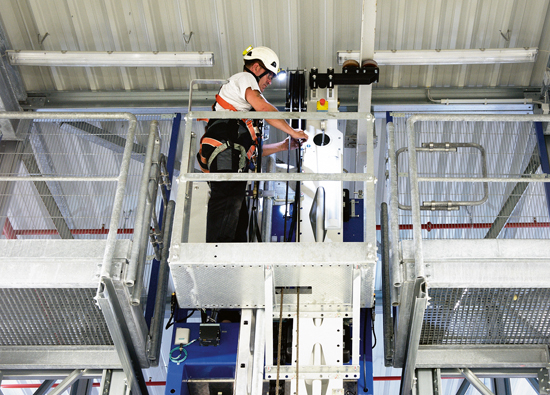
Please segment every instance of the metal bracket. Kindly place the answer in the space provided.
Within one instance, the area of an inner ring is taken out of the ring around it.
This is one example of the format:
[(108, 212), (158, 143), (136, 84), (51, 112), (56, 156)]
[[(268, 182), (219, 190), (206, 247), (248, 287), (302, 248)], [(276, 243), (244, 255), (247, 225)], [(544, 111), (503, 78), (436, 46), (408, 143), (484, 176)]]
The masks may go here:
[(539, 394), (542, 395), (546, 395), (550, 394), (550, 393), (549, 370), (545, 368), (541, 368), (537, 374), (538, 378), (539, 388)]

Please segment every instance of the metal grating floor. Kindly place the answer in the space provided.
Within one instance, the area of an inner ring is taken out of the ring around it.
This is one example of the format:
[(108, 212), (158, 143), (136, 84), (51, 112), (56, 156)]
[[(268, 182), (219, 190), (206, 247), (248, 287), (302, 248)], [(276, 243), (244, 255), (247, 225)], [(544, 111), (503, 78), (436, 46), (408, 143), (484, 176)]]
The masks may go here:
[(420, 341), (420, 345), (460, 345), (473, 344), (478, 345), (485, 344), (489, 345), (504, 344), (548, 344), (550, 340), (550, 289), (526, 289), (522, 288), (510, 289), (450, 288), (434, 288), (429, 290), (429, 304), (425, 312)]
[(55, 288), (49, 289), (5, 288), (0, 290), (0, 346), (47, 346), (63, 345), (67, 346), (82, 345), (114, 345), (102, 313), (96, 305), (93, 299), (96, 293), (96, 289), (82, 288), (77, 289)]

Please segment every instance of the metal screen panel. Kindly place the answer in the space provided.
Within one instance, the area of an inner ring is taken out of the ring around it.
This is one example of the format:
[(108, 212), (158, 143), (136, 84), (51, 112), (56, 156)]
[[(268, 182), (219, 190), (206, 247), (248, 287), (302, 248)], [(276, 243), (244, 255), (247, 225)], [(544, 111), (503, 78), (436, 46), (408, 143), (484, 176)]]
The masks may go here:
[(74, 346), (97, 345), (113, 345), (104, 317), (93, 299), (96, 293), (96, 288), (66, 289), (68, 288), (30, 289), (0, 289), (0, 346)]
[(469, 344), (480, 345), (515, 344), (548, 344), (550, 340), (550, 289), (525, 288), (497, 289), (465, 288), (429, 288), (430, 302), (425, 312), (420, 341), (420, 345), (465, 345)]
[[(106, 239), (108, 233), (116, 188), (116, 181), (65, 181), (36, 181), (0, 182), (0, 223), (3, 227), (2, 238), (16, 239)], [(69, 120), (35, 120), (29, 124), (27, 138), (0, 151), (0, 161), (13, 164), (0, 169), (0, 176), (117, 177), (119, 173), (128, 129), (128, 121), (98, 120)], [(162, 145), (161, 151), (167, 155), (172, 125), (172, 114), (140, 117), (137, 127), (121, 216), (119, 220), (118, 238), (132, 238), (140, 180), (142, 172), (150, 120), (158, 119)]]
[[(421, 210), (422, 237), (426, 239), (461, 239), (504, 238), (545, 239), (550, 237), (550, 218), (543, 184), (538, 183), (496, 182), (481, 183), (475, 182), (443, 182), (436, 181), (419, 183), (420, 203), (447, 202), (463, 204), (455, 210)], [(494, 122), (472, 121), (464, 122), (442, 121), (417, 121), (415, 125), (416, 147), (425, 147), (429, 144), (472, 144), (481, 148), (461, 147), (453, 151), (417, 152), (418, 177), (482, 177), (485, 170), (488, 177), (509, 178), (542, 173), (533, 122)], [(399, 203), (403, 206), (411, 206), (408, 153), (404, 151), (398, 156), (398, 183)], [(396, 151), (408, 146), (406, 116), (394, 119), (395, 130)], [(402, 239), (412, 239), (412, 211), (400, 209), (399, 213), (400, 235)], [(485, 159), (480, 153), (480, 148), (485, 152)], [(484, 188), (486, 184), (488, 191), (486, 195)]]

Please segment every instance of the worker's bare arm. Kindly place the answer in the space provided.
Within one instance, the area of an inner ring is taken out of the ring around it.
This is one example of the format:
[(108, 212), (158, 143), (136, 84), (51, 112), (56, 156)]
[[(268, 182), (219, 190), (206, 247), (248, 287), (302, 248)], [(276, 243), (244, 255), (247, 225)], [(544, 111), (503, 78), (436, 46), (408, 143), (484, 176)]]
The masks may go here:
[[(277, 108), (272, 105), (263, 98), (259, 91), (248, 88), (245, 94), (245, 99), (251, 104), (255, 111), (266, 112), (278, 112)], [(287, 122), (281, 119), (265, 119), (269, 124), (279, 129), (288, 134), (295, 139), (307, 140), (308, 137), (305, 132), (299, 129), (295, 129), (291, 127)]]
[(301, 146), (301, 142), (289, 136), (283, 141), (275, 143), (263, 145), (262, 152), (262, 156), (267, 156), (278, 152), (287, 150), (289, 145), (290, 140), (290, 149), (296, 149)]

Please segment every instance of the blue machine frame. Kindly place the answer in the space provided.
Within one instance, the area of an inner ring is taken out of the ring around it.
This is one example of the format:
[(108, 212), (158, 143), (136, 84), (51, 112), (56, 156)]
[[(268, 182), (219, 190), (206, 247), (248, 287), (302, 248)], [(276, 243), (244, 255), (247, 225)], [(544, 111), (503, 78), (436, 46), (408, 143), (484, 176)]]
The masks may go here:
[[(221, 332), (220, 337), (220, 344), (217, 346), (201, 346), (198, 340), (186, 347), (187, 357), (184, 361), (178, 364), (169, 360), (166, 384), (165, 395), (189, 395), (188, 380), (205, 380), (221, 379), (234, 380), (237, 357), (239, 331), (240, 323), (221, 323), (220, 328)], [(199, 339), (199, 333), (200, 323), (175, 323), (172, 335), (171, 349), (177, 346), (174, 341), (177, 328), (190, 328), (190, 340)]]

